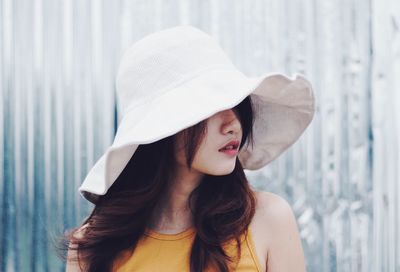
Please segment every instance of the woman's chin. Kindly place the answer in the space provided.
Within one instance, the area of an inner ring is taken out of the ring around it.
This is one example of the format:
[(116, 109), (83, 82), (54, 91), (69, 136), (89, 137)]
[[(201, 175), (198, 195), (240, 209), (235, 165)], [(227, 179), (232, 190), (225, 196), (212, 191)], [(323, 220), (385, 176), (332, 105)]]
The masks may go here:
[(222, 165), (218, 168), (209, 169), (209, 170), (207, 174), (216, 176), (220, 176), (227, 175), (231, 173), (232, 173), (235, 168), (235, 164), (232, 164), (223, 166)]

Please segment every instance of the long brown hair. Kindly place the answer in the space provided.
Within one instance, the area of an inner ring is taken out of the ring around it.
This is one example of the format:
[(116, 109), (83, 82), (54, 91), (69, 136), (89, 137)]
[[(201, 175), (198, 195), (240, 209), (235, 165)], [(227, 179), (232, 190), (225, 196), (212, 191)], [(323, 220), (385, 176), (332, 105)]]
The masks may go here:
[[(112, 271), (113, 262), (120, 253), (125, 250), (134, 250), (139, 239), (144, 233), (153, 210), (169, 185), (169, 181), (175, 170), (174, 147), (177, 134), (152, 143), (140, 145), (122, 172), (104, 196), (99, 197), (93, 210), (80, 226), (72, 229), (62, 236), (58, 247), (63, 253), (59, 255), (66, 261), (66, 250), (76, 250), (81, 269), (85, 271)], [(191, 193), (189, 197), (189, 204), (194, 220), (193, 224), (196, 231), (190, 255), (190, 272), (201, 272), (210, 266), (214, 267), (219, 271), (228, 271), (233, 257), (227, 255), (222, 246), (226, 242), (234, 238), (237, 243), (237, 254), (240, 259), (240, 235), (246, 232), (255, 212), (256, 199), (243, 170), (240, 162), (237, 157), (235, 167), (230, 174), (219, 176), (205, 175), (199, 184)], [(206, 132), (207, 120), (204, 120), (182, 131), (188, 168), (191, 168), (198, 147)], [(243, 134), (240, 150), (245, 143), (253, 145), (253, 126), (254, 120), (251, 100), (249, 96), (233, 108), (241, 123)], [(84, 235), (78, 236), (73, 235), (84, 225)]]

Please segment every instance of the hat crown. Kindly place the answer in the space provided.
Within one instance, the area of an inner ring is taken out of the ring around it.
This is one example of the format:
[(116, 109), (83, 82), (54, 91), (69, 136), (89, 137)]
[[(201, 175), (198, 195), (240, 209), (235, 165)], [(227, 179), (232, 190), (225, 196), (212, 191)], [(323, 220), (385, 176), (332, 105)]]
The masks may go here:
[(174, 87), (205, 71), (212, 69), (236, 69), (233, 63), (216, 41), (209, 35), (201, 30), (191, 26), (178, 26), (150, 34), (131, 45), (124, 53), (122, 57), (118, 68), (116, 80), (116, 89), (118, 102), (122, 115), (131, 108), (149, 101), (167, 92)]

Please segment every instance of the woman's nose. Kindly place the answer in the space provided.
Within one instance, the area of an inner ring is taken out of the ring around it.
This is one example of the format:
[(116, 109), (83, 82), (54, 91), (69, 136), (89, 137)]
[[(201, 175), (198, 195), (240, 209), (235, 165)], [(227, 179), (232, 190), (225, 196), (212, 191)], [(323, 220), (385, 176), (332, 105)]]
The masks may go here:
[(224, 122), (222, 130), (224, 134), (228, 133), (235, 134), (239, 134), (240, 130), (241, 130), (241, 126), (240, 122), (234, 113), (232, 111), (232, 115)]

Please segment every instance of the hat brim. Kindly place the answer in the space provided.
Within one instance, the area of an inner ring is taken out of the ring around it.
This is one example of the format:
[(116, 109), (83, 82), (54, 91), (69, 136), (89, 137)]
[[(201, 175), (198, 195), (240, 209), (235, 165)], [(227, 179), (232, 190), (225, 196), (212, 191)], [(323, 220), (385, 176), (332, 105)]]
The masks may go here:
[(250, 94), (252, 99), (255, 117), (254, 126), (254, 150), (250, 147), (241, 150), (238, 157), (245, 169), (256, 170), (266, 165), (285, 150), (297, 140), (312, 120), (314, 113), (314, 97), (311, 84), (304, 76), (297, 74), (292, 78), (280, 73), (266, 73), (258, 77), (247, 77), (238, 70), (230, 69), (214, 69), (203, 73), (179, 85), (148, 102), (136, 106), (125, 112), (119, 124), (113, 143), (106, 151), (89, 172), (79, 189), (82, 196), (95, 204), (96, 195), (104, 195), (123, 170), (139, 145), (151, 143), (174, 134), (186, 128), (190, 127), (222, 110), (233, 108)]

